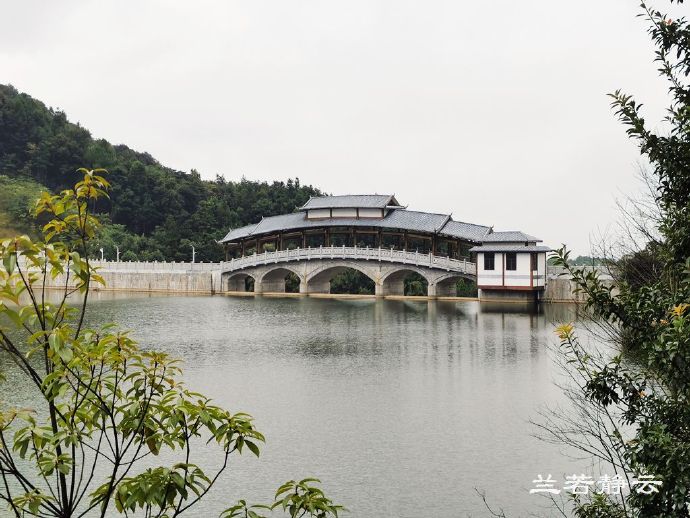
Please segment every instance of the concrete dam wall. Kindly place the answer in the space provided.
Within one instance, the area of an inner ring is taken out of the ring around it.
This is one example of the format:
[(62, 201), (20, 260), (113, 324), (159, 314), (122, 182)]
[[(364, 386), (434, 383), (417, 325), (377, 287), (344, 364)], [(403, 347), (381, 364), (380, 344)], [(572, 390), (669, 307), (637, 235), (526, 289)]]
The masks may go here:
[[(544, 300), (550, 302), (576, 302), (581, 303), (586, 301), (586, 294), (581, 292), (577, 293), (575, 291), (577, 287), (565, 269), (560, 267), (549, 266), (547, 269), (547, 286), (544, 295)], [(581, 268), (588, 271), (592, 270), (597, 272), (603, 284), (609, 286), (613, 286), (613, 295), (617, 294), (617, 290), (615, 286), (614, 278), (608, 268), (603, 266), (596, 266), (592, 267), (586, 266)]]
[[(212, 263), (145, 262), (106, 262), (94, 261), (93, 265), (98, 268), (97, 273), (102, 276), (105, 281), (105, 286), (98, 284), (91, 286), (96, 290), (131, 291), (156, 292), (213, 294), (220, 291), (220, 275), (215, 273), (219, 265)], [(49, 286), (55, 288), (64, 287), (66, 279), (64, 275), (59, 275), (51, 281)]]
[[(214, 294), (224, 292), (218, 263), (153, 262), (104, 262), (96, 261), (91, 263), (98, 268), (98, 272), (104, 279), (106, 283), (105, 287), (98, 285), (93, 287), (97, 290), (179, 293)], [(549, 267), (547, 286), (542, 300), (546, 302), (582, 302), (586, 299), (583, 293), (573, 294), (575, 286), (571, 279), (564, 275), (564, 269)], [(65, 287), (65, 275), (60, 275), (50, 281), (48, 286), (54, 288)], [(600, 270), (602, 281), (613, 283), (613, 279), (607, 272)]]

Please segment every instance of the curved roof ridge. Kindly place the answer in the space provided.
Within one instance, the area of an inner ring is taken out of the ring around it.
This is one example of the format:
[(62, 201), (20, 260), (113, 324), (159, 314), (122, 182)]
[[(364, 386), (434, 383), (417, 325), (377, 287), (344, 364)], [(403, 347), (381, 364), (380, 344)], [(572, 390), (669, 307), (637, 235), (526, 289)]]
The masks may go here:
[(331, 198), (346, 197), (357, 196), (366, 197), (377, 196), (394, 197), (394, 194), (389, 194), (371, 193), (367, 194), (355, 193), (351, 193), (347, 194), (340, 194), (330, 195), (326, 194), (318, 196), (310, 196), (310, 198)]
[(414, 210), (406, 209), (406, 212), (410, 213), (425, 214), (436, 216), (441, 216), (445, 217), (450, 216), (446, 213), (436, 212), (431, 212), (418, 210)]
[(482, 224), (473, 223), (465, 221), (460, 220), (452, 219), (453, 222), (458, 223), (469, 225), (485, 227), (488, 229), (492, 227), (491, 226)]
[(302, 211), (311, 209), (334, 208), (385, 208), (392, 203), (399, 205), (399, 203), (392, 194), (348, 194), (344, 195), (325, 195), (316, 197), (312, 197), (303, 205), (298, 209)]
[(542, 242), (542, 240), (534, 236), (530, 235), (518, 230), (511, 230), (509, 231), (494, 231), (485, 237), (484, 242)]
[(435, 229), (435, 233), (437, 233), (441, 231), (448, 223), (448, 222), (452, 220), (452, 213), (448, 214), (443, 222), (439, 227)]
[[(251, 235), (258, 225), (257, 223), (250, 224), (235, 228), (230, 230), (222, 239), (218, 241), (220, 243), (232, 240), (234, 238), (241, 238), (245, 236), (240, 235), (244, 230), (251, 229), (244, 235), (246, 236)], [(236, 237), (232, 235), (236, 235)]]

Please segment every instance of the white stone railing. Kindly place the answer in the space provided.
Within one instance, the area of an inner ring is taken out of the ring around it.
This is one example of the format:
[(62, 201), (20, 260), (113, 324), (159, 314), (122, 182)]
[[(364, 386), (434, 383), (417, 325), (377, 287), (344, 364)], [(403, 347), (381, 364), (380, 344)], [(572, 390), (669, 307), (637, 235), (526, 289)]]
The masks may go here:
[(326, 247), (286, 250), (271, 252), (266, 252), (234, 259), (221, 263), (221, 268), (224, 272), (235, 271), (245, 268), (276, 263), (310, 260), (333, 259), (366, 260), (398, 263), (469, 274), (475, 274), (475, 264), (464, 259), (460, 260), (446, 257), (407, 251), (379, 248), (346, 247)]

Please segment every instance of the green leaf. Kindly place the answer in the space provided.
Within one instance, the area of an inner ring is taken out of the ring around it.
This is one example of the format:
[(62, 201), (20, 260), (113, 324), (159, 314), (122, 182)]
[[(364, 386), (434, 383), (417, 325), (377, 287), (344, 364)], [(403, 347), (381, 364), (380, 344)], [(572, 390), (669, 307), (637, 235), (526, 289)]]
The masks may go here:
[(10, 276), (14, 272), (17, 262), (17, 257), (16, 253), (10, 253), (3, 258), (3, 264), (5, 269)]
[(258, 458), (260, 455), (260, 451), (258, 446), (254, 443), (248, 440), (244, 440), (246, 445), (252, 453), (254, 453)]

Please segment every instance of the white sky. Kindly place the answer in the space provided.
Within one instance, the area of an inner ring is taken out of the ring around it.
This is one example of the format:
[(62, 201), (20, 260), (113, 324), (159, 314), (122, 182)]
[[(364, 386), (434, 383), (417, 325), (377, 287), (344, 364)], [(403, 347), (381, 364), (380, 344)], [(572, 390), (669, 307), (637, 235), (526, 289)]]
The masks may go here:
[(589, 237), (599, 235), (617, 216), (614, 199), (641, 189), (635, 177), (639, 154), (612, 113), (606, 93), (622, 88), (646, 104), (650, 122), (660, 121), (667, 103), (666, 86), (657, 76), (645, 21), (636, 17), (638, 1), (626, 0), (575, 2), (536, 0), (451, 1), (359, 0), (134, 1), (42, 1), (4, 2), (0, 24), (0, 80), (67, 112), (69, 118), (90, 129), (94, 136), (150, 153), (165, 165), (183, 170), (198, 169), (202, 176), (269, 180), (295, 177), (335, 194), (393, 193), (412, 209), (452, 213), (455, 219), (495, 226), (496, 231), (519, 229), (540, 237), (551, 247), (565, 242), (577, 253), (589, 253)]

